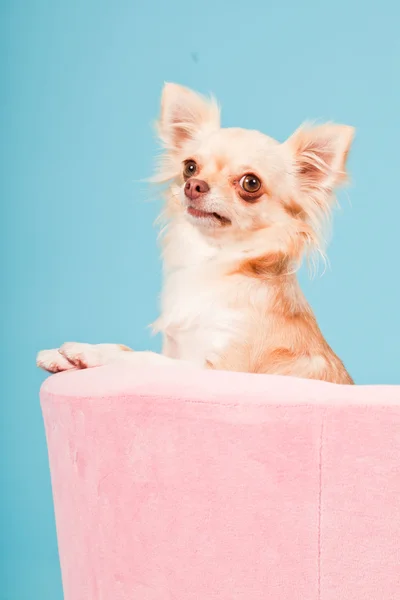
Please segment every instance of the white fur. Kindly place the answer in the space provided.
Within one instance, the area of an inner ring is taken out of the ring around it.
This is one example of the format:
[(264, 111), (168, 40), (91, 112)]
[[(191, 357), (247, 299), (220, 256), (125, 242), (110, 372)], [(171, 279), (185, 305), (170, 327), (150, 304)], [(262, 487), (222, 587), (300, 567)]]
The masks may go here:
[(162, 314), (153, 327), (155, 332), (162, 332), (165, 337), (164, 353), (170, 357), (188, 360), (204, 367), (206, 360), (211, 360), (214, 353), (223, 352), (237, 335), (244, 324), (243, 314), (229, 305), (237, 292), (234, 278), (223, 277), (231, 263), (221, 254), (221, 250), (200, 237), (196, 228), (190, 223), (181, 222), (173, 227), (173, 244), (167, 246), (165, 253), (165, 279), (162, 297)]

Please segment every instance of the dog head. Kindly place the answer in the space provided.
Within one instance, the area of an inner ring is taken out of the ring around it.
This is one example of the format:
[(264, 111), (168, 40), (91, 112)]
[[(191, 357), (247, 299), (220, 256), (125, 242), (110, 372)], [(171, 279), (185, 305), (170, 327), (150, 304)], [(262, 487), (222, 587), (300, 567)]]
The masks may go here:
[(159, 136), (164, 148), (158, 172), (158, 181), (170, 181), (168, 216), (187, 220), (207, 238), (224, 242), (254, 239), (263, 240), (280, 239), (285, 252), (300, 253), (305, 244), (320, 245), (324, 222), (330, 213), (334, 198), (333, 193), (336, 187), (346, 182), (346, 160), (354, 134), (354, 128), (342, 125), (328, 124), (317, 126), (302, 126), (285, 143), (280, 143), (260, 132), (236, 128), (221, 128), (219, 108), (215, 100), (206, 98), (186, 88), (173, 84), (166, 84), (162, 93), (161, 114), (157, 127)]

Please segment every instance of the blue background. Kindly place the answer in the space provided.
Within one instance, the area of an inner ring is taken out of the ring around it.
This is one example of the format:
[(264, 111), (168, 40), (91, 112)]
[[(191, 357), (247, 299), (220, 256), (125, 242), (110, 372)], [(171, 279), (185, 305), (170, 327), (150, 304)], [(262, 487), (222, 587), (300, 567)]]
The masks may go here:
[(1, 109), (1, 178), (2, 342), (1, 523), (2, 565), (0, 598), (10, 600), (58, 600), (62, 597), (46, 449), (37, 392), (44, 375), (35, 368), (36, 351), (70, 340), (126, 343), (139, 348), (158, 348), (159, 341), (150, 338), (146, 327), (156, 316), (161, 277), (154, 222), (159, 206), (151, 189), (137, 181), (151, 175), (156, 146), (150, 125), (158, 112), (159, 96), (164, 79), (182, 83), (204, 92), (213, 91), (222, 103), (224, 124), (260, 129), (283, 141), (305, 118), (329, 119), (355, 125), (358, 133), (349, 163), (355, 186), (341, 197), (342, 209), (335, 217), (334, 239), (329, 252), (331, 271), (311, 282), (302, 274), (303, 285), (326, 336), (359, 383), (400, 383), (399, 362), (399, 244), (400, 206), (398, 186), (399, 166), (400, 105), (398, 3), (339, 0), (330, 4), (310, 0), (229, 2), (221, 0), (199, 2), (68, 0), (9, 0), (0, 3)]

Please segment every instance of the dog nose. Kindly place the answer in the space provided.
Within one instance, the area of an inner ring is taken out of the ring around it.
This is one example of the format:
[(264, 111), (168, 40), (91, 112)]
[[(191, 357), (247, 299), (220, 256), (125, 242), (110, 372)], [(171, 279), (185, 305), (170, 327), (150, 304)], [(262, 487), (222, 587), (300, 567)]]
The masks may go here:
[(186, 196), (191, 200), (195, 200), (199, 198), (208, 192), (210, 188), (206, 181), (197, 179), (189, 179), (186, 183), (184, 190)]

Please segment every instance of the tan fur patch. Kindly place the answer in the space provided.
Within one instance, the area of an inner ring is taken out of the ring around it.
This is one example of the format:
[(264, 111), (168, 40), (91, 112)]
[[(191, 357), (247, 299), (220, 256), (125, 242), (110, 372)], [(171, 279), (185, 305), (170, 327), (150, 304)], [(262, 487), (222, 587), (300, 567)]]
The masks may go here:
[(118, 345), (118, 347), (123, 351), (127, 351), (132, 352), (134, 351), (130, 348), (124, 345)]
[(289, 267), (289, 257), (281, 251), (273, 254), (269, 254), (256, 258), (252, 258), (241, 263), (235, 273), (241, 274), (247, 276), (264, 278), (262, 277), (274, 276), (278, 276), (286, 273)]
[[(301, 291), (295, 276), (282, 273), (281, 277), (270, 277), (267, 281), (269, 302), (265, 305), (252, 305), (248, 315), (249, 326), (246, 342), (239, 345), (235, 344), (217, 360), (213, 360), (212, 368), (235, 371), (239, 370), (257, 373), (288, 375), (345, 384), (353, 383), (342, 362), (332, 350), (322, 335), (314, 316)], [(241, 277), (257, 277), (247, 263), (247, 272), (240, 272)], [(272, 261), (275, 269), (280, 260)]]
[(225, 167), (227, 163), (228, 162), (226, 157), (222, 156), (217, 156), (215, 160), (215, 168), (217, 172), (221, 172)]
[(305, 218), (305, 215), (304, 210), (300, 205), (299, 203), (292, 199), (291, 198), (288, 202), (284, 203), (284, 207), (287, 213), (291, 216), (296, 219), (301, 218)]

